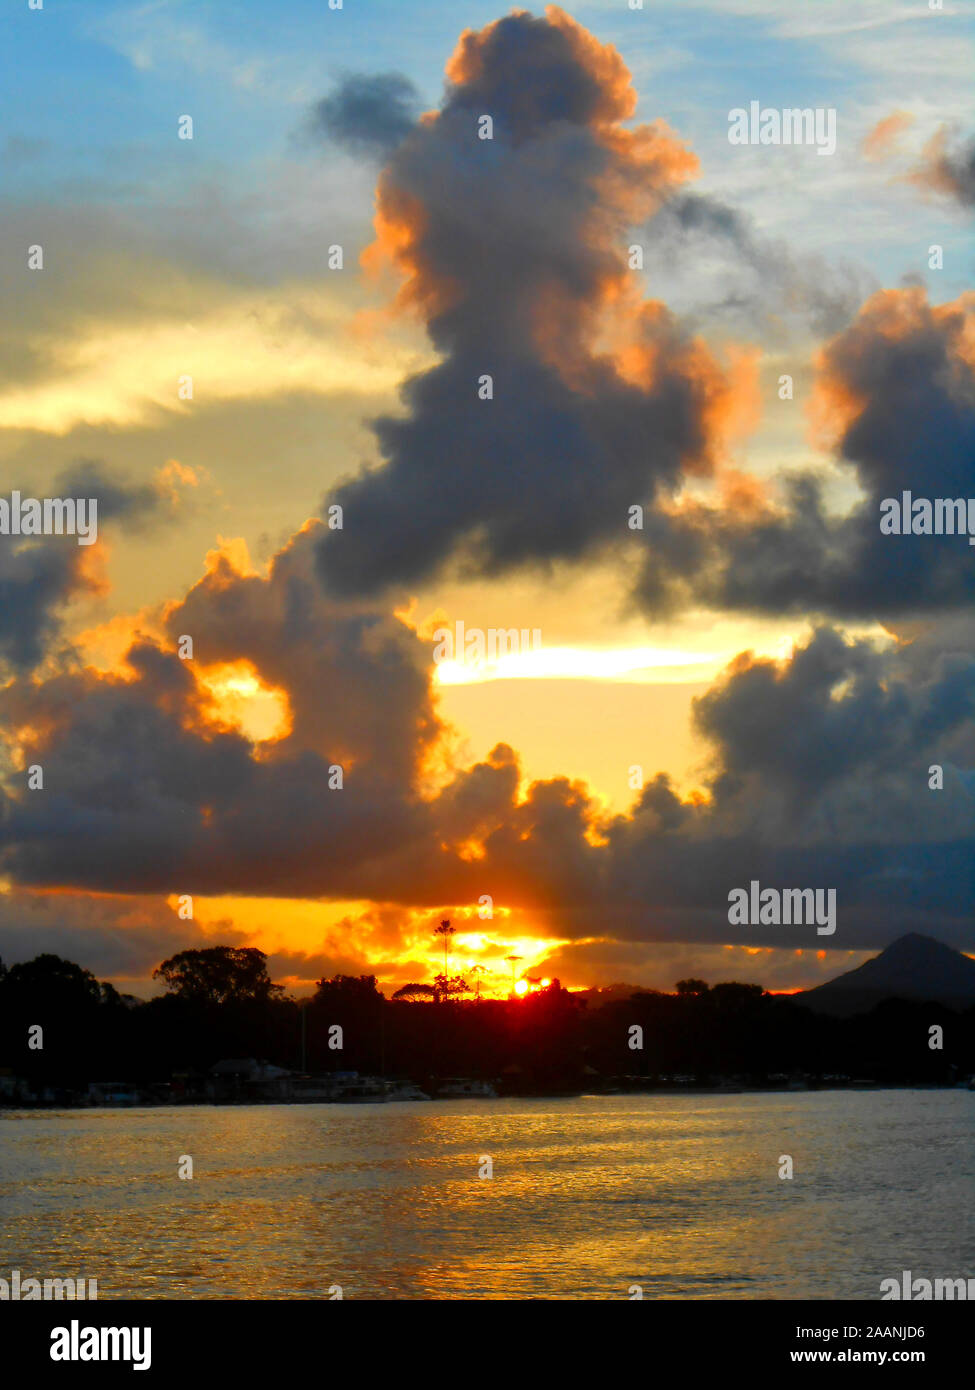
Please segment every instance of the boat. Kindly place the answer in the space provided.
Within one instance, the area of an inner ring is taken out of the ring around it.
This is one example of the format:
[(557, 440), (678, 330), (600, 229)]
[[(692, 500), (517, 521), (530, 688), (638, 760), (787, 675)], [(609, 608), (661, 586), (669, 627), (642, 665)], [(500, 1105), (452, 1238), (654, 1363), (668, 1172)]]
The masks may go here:
[(336, 1097), (337, 1101), (347, 1103), (382, 1103), (387, 1099), (388, 1083), (381, 1078), (367, 1077), (359, 1077), (341, 1087)]
[(335, 1098), (340, 1102), (357, 1103), (382, 1103), (406, 1101), (429, 1101), (431, 1097), (410, 1081), (391, 1081), (384, 1078), (362, 1077), (344, 1086)]
[(437, 1084), (436, 1093), (438, 1099), (450, 1098), (475, 1098), (480, 1099), (497, 1098), (497, 1091), (491, 1083), (486, 1081), (467, 1078), (445, 1078)]
[(390, 1089), (386, 1097), (387, 1101), (392, 1102), (421, 1101), (430, 1101), (432, 1097), (412, 1082), (407, 1082), (389, 1083)]

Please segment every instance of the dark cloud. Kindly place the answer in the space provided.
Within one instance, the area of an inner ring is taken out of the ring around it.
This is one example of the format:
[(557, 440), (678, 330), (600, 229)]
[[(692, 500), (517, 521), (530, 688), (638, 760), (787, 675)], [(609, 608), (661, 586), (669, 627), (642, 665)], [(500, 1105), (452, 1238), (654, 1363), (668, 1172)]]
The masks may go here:
[(130, 526), (140, 527), (165, 516), (167, 508), (166, 493), (155, 483), (137, 483), (98, 460), (82, 458), (72, 463), (60, 473), (53, 485), (53, 494), (62, 497), (97, 498), (99, 526), (104, 522), (123, 521)]
[[(23, 672), (37, 665), (61, 635), (63, 608), (73, 597), (99, 589), (87, 551), (95, 547), (80, 547), (74, 535), (27, 537), (0, 536), (0, 666)], [(23, 497), (96, 498), (99, 535), (104, 524), (123, 524), (135, 530), (155, 521), (168, 519), (172, 512), (165, 492), (154, 484), (137, 484), (94, 460), (80, 459), (65, 469), (48, 489), (24, 484), (19, 488)]]
[(442, 730), (430, 693), (430, 646), (385, 609), (365, 602), (336, 602), (323, 595), (313, 569), (313, 551), (323, 527), (312, 522), (275, 556), (268, 577), (239, 574), (222, 558), (168, 615), (167, 624), (173, 643), (183, 632), (193, 635), (195, 658), (206, 665), (248, 659), (270, 685), (287, 691), (292, 721), (286, 747), (356, 767), (377, 783), (408, 789)]
[[(653, 616), (703, 604), (719, 609), (864, 617), (966, 602), (974, 585), (964, 540), (880, 536), (879, 503), (903, 486), (941, 496), (967, 496), (975, 436), (971, 360), (965, 346), (970, 306), (934, 309), (917, 289), (876, 294), (855, 317), (864, 277), (819, 264), (800, 265), (788, 249), (758, 234), (748, 218), (713, 198), (685, 194), (680, 187), (697, 162), (663, 126), (627, 128), (635, 99), (623, 61), (557, 10), (540, 20), (518, 13), (463, 38), (449, 65), (445, 101), (389, 158), (377, 190), (377, 254), (389, 256), (405, 278), (400, 299), (423, 316), (440, 361), (405, 385), (403, 413), (372, 422), (382, 462), (337, 486), (327, 501), (343, 506), (344, 529), (325, 533), (317, 554), (320, 575), (335, 595), (371, 595), (421, 584), (438, 573), (493, 577), (518, 569), (637, 549), (625, 521), (635, 503), (644, 508), (643, 554), (632, 598)], [(824, 353), (819, 391), (835, 421), (836, 454), (865, 495), (846, 517), (830, 514), (823, 471), (785, 477), (741, 507), (735, 494), (716, 503), (687, 501), (686, 483), (721, 473), (746, 394), (735, 364), (726, 369), (661, 303), (644, 299), (625, 253), (629, 238), (642, 226), (654, 256), (688, 261), (702, 242), (717, 245), (734, 269), (723, 304), (733, 317), (769, 325), (791, 316), (835, 336)], [(494, 122), (492, 140), (478, 140), (478, 122), (487, 115)], [(482, 377), (492, 378), (493, 399), (478, 398)]]
[(820, 613), (849, 618), (930, 612), (966, 605), (975, 595), (975, 570), (966, 536), (888, 535), (880, 533), (881, 503), (908, 491), (920, 498), (965, 498), (975, 495), (975, 364), (970, 347), (975, 308), (968, 296), (953, 304), (930, 306), (921, 288), (882, 291), (870, 299), (850, 326), (828, 343), (820, 355), (816, 405), (822, 427), (834, 438), (837, 455), (852, 471), (864, 497), (844, 516), (831, 515), (825, 503), (823, 477), (811, 472), (784, 480), (777, 503), (743, 509), (690, 506), (675, 516), (648, 519), (647, 558), (636, 591), (645, 609), (657, 613), (691, 602), (764, 613)]
[[(4, 728), (30, 728), (24, 762), (44, 766), (44, 791), (29, 793), (22, 770), (9, 778), (0, 862), (23, 882), (125, 892), (222, 892), (234, 882), (242, 891), (286, 896), (318, 893), (354, 897), (370, 873), (406, 877), (413, 840), (430, 834), (431, 819), (413, 786), (440, 727), (429, 695), (428, 649), (400, 621), (360, 605), (330, 606), (311, 570), (312, 529), (279, 554), (267, 580), (238, 574), (222, 559), (168, 616), (174, 647), (181, 634), (193, 636), (195, 661), (206, 668), (248, 659), (269, 685), (287, 690), (291, 731), (260, 750), (222, 719), (196, 681), (192, 664), (148, 641), (139, 640), (127, 655), (128, 676), (67, 669), (40, 684), (18, 679), (0, 693)], [(344, 769), (344, 787), (329, 787), (335, 765)]]
[[(343, 505), (345, 529), (325, 533), (318, 554), (319, 572), (332, 594), (367, 595), (419, 585), (438, 573), (494, 577), (519, 569), (636, 550), (625, 521), (634, 503), (644, 508), (643, 553), (632, 598), (653, 617), (691, 607), (858, 618), (932, 611), (971, 601), (975, 578), (965, 537), (887, 536), (880, 533), (880, 503), (906, 489), (921, 497), (968, 497), (975, 460), (975, 363), (970, 352), (972, 303), (930, 306), (919, 288), (878, 292), (863, 304), (864, 275), (820, 262), (804, 264), (719, 200), (680, 189), (697, 162), (662, 125), (629, 129), (635, 98), (621, 58), (553, 8), (543, 20), (521, 12), (464, 36), (451, 60), (443, 105), (393, 151), (378, 183), (375, 256), (388, 256), (405, 277), (400, 300), (421, 313), (441, 360), (405, 385), (403, 413), (372, 422), (382, 463), (337, 486), (327, 501)], [(833, 336), (821, 355), (816, 401), (832, 432), (832, 464), (753, 486), (746, 506), (738, 493), (690, 501), (685, 484), (722, 473), (744, 398), (740, 381), (660, 303), (642, 299), (625, 248), (641, 227), (655, 264), (700, 262), (702, 247), (724, 259), (722, 298), (702, 311), (777, 332), (790, 317)], [(830, 509), (837, 463), (863, 495), (844, 515)], [(484, 116), (493, 120), (493, 140), (476, 138)], [(492, 377), (493, 400), (478, 399), (482, 377)]]
[(73, 596), (91, 585), (84, 567), (84, 555), (73, 538), (57, 537), (13, 543), (9, 537), (0, 537), (0, 664), (19, 670), (30, 669), (41, 660), (46, 646), (59, 631), (61, 607)]
[(313, 131), (356, 152), (364, 151), (384, 156), (397, 146), (415, 126), (419, 105), (419, 93), (407, 77), (395, 72), (377, 74), (350, 74), (344, 78), (333, 93), (315, 105), (310, 122)]
[[(884, 651), (825, 627), (786, 663), (740, 658), (706, 696), (696, 701), (696, 725), (713, 750), (705, 797), (683, 799), (664, 774), (650, 780), (628, 814), (603, 818), (583, 787), (561, 779), (533, 784), (522, 801), (496, 807), (477, 867), (486, 892), (531, 910), (542, 931), (574, 941), (735, 943), (761, 947), (858, 950), (881, 947), (908, 929), (922, 929), (962, 947), (972, 947), (970, 912), (975, 903), (973, 763), (975, 722), (975, 657), (929, 632), (921, 659), (906, 646)], [(766, 886), (836, 889), (838, 908), (836, 937), (819, 937), (812, 928), (732, 927), (727, 920), (728, 892), (754, 879)], [(936, 762), (944, 766), (944, 790), (930, 790), (928, 768)]]
[[(137, 986), (137, 993), (156, 993), (160, 987), (151, 980), (152, 972), (161, 960), (181, 949), (209, 944), (205, 932), (191, 920), (183, 920), (160, 898), (31, 892), (25, 890), (0, 894), (0, 955), (7, 966), (48, 951), (78, 963), (101, 979), (111, 976), (122, 991)], [(247, 944), (243, 935), (226, 923), (221, 930), (221, 940), (229, 944)]]
[[(715, 361), (658, 302), (642, 301), (625, 255), (624, 228), (643, 223), (697, 163), (662, 125), (625, 128), (636, 101), (621, 59), (557, 10), (543, 20), (517, 13), (463, 39), (448, 69), (448, 90), (440, 111), (396, 150), (378, 180), (377, 245), (406, 276), (401, 299), (422, 313), (441, 362), (406, 385), (405, 414), (373, 422), (384, 465), (342, 484), (328, 499), (344, 506), (345, 528), (326, 535), (319, 554), (322, 576), (335, 594), (377, 593), (387, 585), (413, 584), (454, 562), (470, 573), (497, 574), (518, 566), (579, 557), (619, 536), (628, 505), (673, 491), (687, 467), (706, 473), (713, 465), (717, 416), (730, 389)], [(493, 377), (493, 400), (477, 396), (481, 375)], [(477, 138), (482, 115), (494, 121), (493, 140)], [(610, 350), (595, 345), (604, 331)]]
[[(695, 702), (697, 728), (711, 742), (714, 760), (705, 803), (681, 802), (663, 778), (648, 786), (632, 815), (617, 818), (607, 831), (612, 893), (605, 908), (618, 937), (736, 941), (765, 946), (784, 946), (783, 928), (728, 929), (727, 892), (756, 878), (764, 885), (836, 888), (839, 917), (835, 939), (796, 936), (795, 946), (858, 949), (883, 945), (913, 924), (924, 923), (942, 938), (970, 947), (972, 934), (965, 918), (975, 897), (972, 844), (975, 833), (975, 800), (955, 759), (970, 768), (975, 710), (975, 659), (950, 649), (931, 656), (923, 673), (913, 670), (909, 653), (897, 648), (883, 653), (866, 642), (850, 642), (824, 627), (785, 664), (741, 658), (709, 693)], [(936, 762), (945, 768), (944, 791), (929, 790), (927, 769)]]
[[(170, 615), (170, 635), (191, 633), (201, 669), (244, 658), (289, 700), (290, 731), (259, 747), (215, 716), (190, 664), (148, 641), (132, 647), (125, 677), (69, 670), (38, 683), (15, 680), (0, 693), (0, 725), (25, 745), (4, 793), (0, 867), (18, 889), (61, 886), (118, 893), (246, 894), (373, 902), (413, 909), (476, 903), (482, 893), (564, 941), (712, 942), (769, 947), (868, 949), (912, 928), (966, 947), (975, 900), (975, 629), (932, 626), (886, 651), (823, 626), (787, 663), (740, 657), (695, 707), (696, 726), (713, 750), (702, 796), (683, 797), (663, 774), (649, 781), (627, 814), (606, 815), (584, 784), (557, 777), (522, 788), (517, 755), (503, 744), (480, 763), (457, 770), (436, 793), (426, 786), (426, 770), (443, 737), (429, 683), (429, 651), (405, 624), (374, 607), (326, 598), (314, 575), (313, 552), (322, 528), (310, 525), (277, 557), (267, 577), (239, 574), (222, 559)], [(729, 926), (728, 892), (756, 878), (765, 885), (836, 889), (839, 909), (836, 939), (820, 938), (814, 930)], [(34, 761), (44, 766), (44, 791), (27, 791), (21, 766)], [(394, 918), (373, 927), (392, 954), (398, 925)], [(945, 767), (944, 791), (927, 787), (932, 762)], [(327, 785), (333, 761), (346, 768), (341, 792)]]
[(975, 137), (950, 147), (947, 127), (942, 127), (925, 148), (921, 161), (909, 176), (910, 181), (920, 187), (952, 198), (965, 208), (975, 207)]

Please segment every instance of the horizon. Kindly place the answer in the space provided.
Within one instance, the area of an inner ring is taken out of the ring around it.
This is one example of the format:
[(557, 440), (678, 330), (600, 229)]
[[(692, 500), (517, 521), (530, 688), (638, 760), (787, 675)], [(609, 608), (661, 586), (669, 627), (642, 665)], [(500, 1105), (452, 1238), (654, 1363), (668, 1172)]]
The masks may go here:
[[(659, 994), (674, 997), (679, 996), (681, 980), (670, 989), (622, 980), (615, 980), (589, 985), (564, 986), (557, 978), (532, 976), (523, 971), (509, 989), (491, 993), (480, 987), (480, 980), (477, 976), (453, 997), (441, 998), (435, 1002), (475, 1003), (480, 1000), (514, 1002), (541, 992), (551, 985), (560, 986), (569, 994), (609, 995), (619, 991), (631, 990), (635, 993)], [(862, 964), (868, 964), (908, 941), (923, 942), (952, 952), (975, 963), (975, 954), (957, 951), (945, 943), (923, 933), (909, 932), (887, 945), (876, 955), (869, 956)], [(768, 989), (758, 980), (706, 980), (699, 976), (689, 977), (711, 989), (721, 984), (741, 984), (758, 987), (771, 997), (788, 997), (807, 992), (804, 988), (782, 989)], [(324, 977), (308, 989), (290, 991), (286, 996), (300, 1003), (313, 999), (317, 986), (329, 982)], [(165, 983), (153, 984), (149, 994), (138, 996), (128, 991), (119, 991), (140, 1002), (147, 1002), (165, 992)], [(855, 966), (810, 988), (817, 989), (823, 984), (830, 985), (855, 973), (860, 967)], [(396, 990), (378, 979), (375, 986), (385, 999), (392, 999)], [(213, 940), (204, 949), (233, 949), (229, 944)], [(22, 962), (4, 962), (0, 956), (0, 971)], [(453, 978), (461, 979), (467, 972), (461, 967)], [(286, 983), (272, 979), (273, 984), (287, 990)], [(72, 961), (68, 963), (87, 970), (82, 962)], [(443, 978), (432, 971), (432, 979)], [(431, 980), (417, 982), (430, 986)], [(186, 947), (190, 950), (202, 948)]]

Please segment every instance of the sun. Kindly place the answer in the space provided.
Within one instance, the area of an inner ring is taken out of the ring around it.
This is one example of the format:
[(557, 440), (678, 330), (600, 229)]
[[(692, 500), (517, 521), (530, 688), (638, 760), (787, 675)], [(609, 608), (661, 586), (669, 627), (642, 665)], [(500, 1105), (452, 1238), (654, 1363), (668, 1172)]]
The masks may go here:
[(523, 997), (529, 994), (539, 992), (551, 986), (552, 982), (550, 978), (537, 979), (529, 977), (520, 979), (514, 984), (514, 993), (520, 997)]

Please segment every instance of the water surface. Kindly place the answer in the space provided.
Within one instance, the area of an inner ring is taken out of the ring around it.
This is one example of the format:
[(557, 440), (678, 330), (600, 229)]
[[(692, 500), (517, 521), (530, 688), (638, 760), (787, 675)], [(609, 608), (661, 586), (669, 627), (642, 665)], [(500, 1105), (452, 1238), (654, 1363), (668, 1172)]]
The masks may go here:
[[(878, 1298), (880, 1281), (908, 1269), (926, 1277), (975, 1277), (975, 1093), (961, 1090), (779, 1093), (775, 1094), (628, 1096), (360, 1105), (205, 1107), (0, 1113), (0, 1275), (97, 1277), (100, 1298), (321, 1298), (339, 1284), (345, 1298), (625, 1298), (634, 1283), (650, 1298)], [(194, 1160), (191, 1182), (176, 1175), (183, 1154)], [(791, 1182), (777, 1176), (784, 1153), (795, 1163)], [(490, 1158), (494, 1177), (477, 1176)]]

